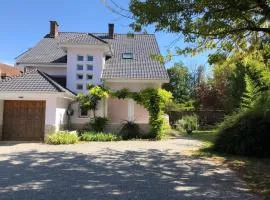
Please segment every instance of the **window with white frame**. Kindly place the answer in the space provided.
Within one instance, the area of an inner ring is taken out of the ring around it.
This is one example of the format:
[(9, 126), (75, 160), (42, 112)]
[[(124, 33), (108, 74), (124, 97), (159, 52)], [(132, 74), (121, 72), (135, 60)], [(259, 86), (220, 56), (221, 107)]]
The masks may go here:
[(83, 80), (83, 74), (77, 74), (77, 80)]
[(87, 71), (93, 71), (93, 65), (87, 65)]
[(79, 117), (88, 117), (88, 111), (85, 109), (81, 109), (79, 105), (78, 109), (79, 107), (78, 112), (79, 110)]
[(91, 74), (87, 74), (87, 80), (92, 80), (93, 79), (93, 75)]
[(93, 61), (93, 56), (89, 55), (87, 57), (87, 61)]
[(84, 60), (84, 56), (80, 55), (77, 55), (77, 61), (83, 61)]
[(83, 90), (83, 85), (81, 84), (77, 84), (76, 88), (78, 89), (76, 90)]
[(79, 64), (77, 66), (77, 70), (80, 71), (84, 70), (83, 69), (83, 65)]

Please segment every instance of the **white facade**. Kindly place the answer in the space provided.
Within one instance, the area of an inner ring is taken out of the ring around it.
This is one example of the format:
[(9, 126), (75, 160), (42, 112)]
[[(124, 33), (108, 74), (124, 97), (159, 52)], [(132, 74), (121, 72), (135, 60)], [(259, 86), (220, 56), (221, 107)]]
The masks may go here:
[[(67, 88), (76, 93), (85, 93), (87, 90), (87, 84), (90, 84), (99, 85), (102, 83), (100, 77), (101, 79), (101, 76), (102, 70), (105, 64), (105, 58), (104, 49), (102, 48), (85, 48), (69, 47), (67, 51)], [(87, 61), (87, 59), (88, 55), (93, 57), (93, 61)], [(83, 61), (78, 61), (78, 56), (83, 56)], [(83, 66), (83, 70), (78, 70), (78, 65), (82, 65)], [(88, 71), (87, 66), (93, 66), (93, 70), (89, 70)], [(92, 75), (92, 79), (87, 79), (87, 75)], [(82, 75), (83, 77), (82, 79), (78, 79), (78, 75)], [(78, 89), (77, 87), (78, 85), (82, 85), (82, 89)]]

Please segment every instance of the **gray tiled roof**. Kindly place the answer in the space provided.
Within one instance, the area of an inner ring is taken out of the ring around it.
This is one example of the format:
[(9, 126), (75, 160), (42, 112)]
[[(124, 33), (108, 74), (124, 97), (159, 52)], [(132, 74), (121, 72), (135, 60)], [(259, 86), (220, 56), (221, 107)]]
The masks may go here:
[(74, 37), (72, 37), (66, 40), (60, 42), (60, 44), (70, 44), (77, 45), (75, 44), (82, 45), (102, 45), (107, 44), (107, 42), (101, 39), (90, 33), (82, 33)]
[(1, 81), (0, 82), (0, 92), (19, 92), (17, 91), (24, 92), (64, 92), (69, 94), (73, 94), (71, 92), (64, 88), (54, 81), (44, 73), (38, 70), (34, 69), (34, 70), (28, 72), (24, 74), (19, 76), (15, 76), (11, 78), (5, 79)]
[[(113, 39), (109, 39), (107, 33), (84, 33), (60, 32), (58, 37), (54, 38), (50, 38), (49, 36), (45, 36), (36, 46), (18, 57), (16, 62), (21, 63), (67, 63), (66, 53), (60, 46), (59, 44), (106, 44), (106, 41), (110, 45), (113, 52), (112, 57), (107, 60), (102, 73), (102, 79), (158, 79), (167, 80), (168, 76), (164, 65), (157, 61), (152, 59), (152, 55), (160, 54), (158, 45), (155, 36), (152, 34), (134, 34), (134, 37), (131, 37), (127, 34), (115, 34)], [(122, 53), (133, 53), (133, 59), (122, 59)]]

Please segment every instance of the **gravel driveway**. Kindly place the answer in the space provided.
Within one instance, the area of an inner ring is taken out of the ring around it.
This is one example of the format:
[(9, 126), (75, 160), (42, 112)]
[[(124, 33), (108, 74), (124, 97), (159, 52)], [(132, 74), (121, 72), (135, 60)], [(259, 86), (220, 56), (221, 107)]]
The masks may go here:
[(161, 200), (180, 199), (241, 199), (246, 200), (259, 198), (251, 194), (244, 183), (236, 177), (234, 173), (225, 167), (206, 159), (194, 158), (185, 155), (185, 151), (200, 147), (200, 142), (194, 140), (178, 139), (172, 139), (164, 141), (139, 141), (96, 143), (87, 143), (72, 145), (63, 145), (55, 146), (37, 143), (0, 142), (0, 199), (17, 199), (21, 200), (40, 199), (76, 199), (80, 200), (87, 199), (91, 200), (98, 199), (146, 199)]

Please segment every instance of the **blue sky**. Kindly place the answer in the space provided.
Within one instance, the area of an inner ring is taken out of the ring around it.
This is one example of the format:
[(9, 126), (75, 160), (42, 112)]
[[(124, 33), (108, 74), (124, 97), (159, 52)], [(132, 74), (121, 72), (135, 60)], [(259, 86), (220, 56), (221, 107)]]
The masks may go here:
[[(103, 4), (101, 0), (48, 0), (44, 1), (30, 0), (10, 0), (1, 2), (0, 22), (1, 26), (0, 39), (0, 62), (8, 63), (9, 64), (14, 63), (14, 58), (29, 48), (35, 45), (43, 36), (49, 32), (49, 20), (57, 20), (60, 26), (60, 31), (95, 32), (107, 32), (108, 27), (108, 23), (115, 23), (115, 31), (118, 33), (126, 33), (131, 31), (128, 25), (131, 21), (112, 12)], [(193, 69), (196, 65), (207, 64), (207, 53), (194, 57), (186, 56), (174, 57), (172, 62), (166, 64), (167, 67), (172, 65), (175, 62), (182, 61), (186, 65)], [(161, 53), (165, 55), (170, 43), (175, 40), (178, 36), (173, 34), (158, 32), (160, 33), (155, 33), (161, 50)], [(114, 0), (123, 7), (127, 7), (129, 0)], [(181, 40), (175, 46), (183, 47), (187, 45)], [(148, 27), (148, 33), (154, 33), (153, 28)]]

